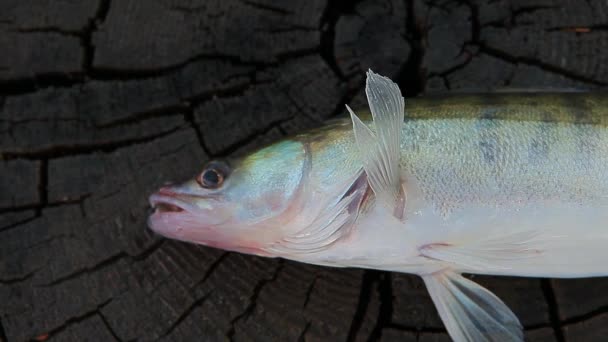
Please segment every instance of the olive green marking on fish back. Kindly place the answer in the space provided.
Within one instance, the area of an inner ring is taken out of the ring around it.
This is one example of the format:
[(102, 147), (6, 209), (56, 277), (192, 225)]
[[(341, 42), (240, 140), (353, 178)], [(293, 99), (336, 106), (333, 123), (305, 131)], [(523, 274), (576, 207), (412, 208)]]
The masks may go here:
[[(494, 93), (472, 94), (445, 94), (405, 99), (405, 120), (428, 120), (435, 119), (510, 120), (517, 121), (599, 125), (608, 127), (608, 92), (593, 92), (589, 93)], [(330, 120), (324, 125), (290, 137), (295, 140), (323, 144), (343, 136), (347, 132), (352, 132), (352, 124), (345, 111), (342, 117)], [(364, 123), (370, 123), (372, 118), (368, 108), (359, 108), (354, 111)], [(530, 147), (540, 153), (545, 150), (543, 146)], [(552, 132), (539, 132), (539, 134), (547, 134)]]
[(582, 124), (603, 125), (608, 126), (608, 93), (595, 92), (597, 93), (522, 93), (455, 94), (421, 97), (406, 100), (406, 119), (490, 119), (522, 121), (535, 121)]
[(587, 123), (593, 121), (592, 112), (593, 108), (589, 104), (589, 102), (584, 100), (582, 102), (578, 97), (564, 96), (559, 99), (562, 101), (564, 107), (570, 109), (575, 123)]
[[(591, 123), (595, 125), (603, 123), (597, 121), (592, 115), (593, 113), (593, 109), (588, 101), (579, 101), (575, 98), (569, 97), (563, 97), (562, 100), (568, 108), (572, 108), (573, 118), (575, 124), (582, 124)], [(581, 132), (580, 134), (575, 134), (572, 143), (573, 147), (577, 150), (579, 156), (593, 156), (593, 152), (597, 149), (590, 147), (589, 142), (592, 141), (585, 133), (589, 133), (580, 128)]]

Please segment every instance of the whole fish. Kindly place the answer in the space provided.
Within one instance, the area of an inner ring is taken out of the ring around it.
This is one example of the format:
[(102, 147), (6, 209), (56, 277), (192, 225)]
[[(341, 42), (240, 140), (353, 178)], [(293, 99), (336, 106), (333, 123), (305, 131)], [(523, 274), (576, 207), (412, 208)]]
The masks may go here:
[(523, 341), (523, 329), (517, 318), (502, 301), (486, 289), (461, 275), (465, 273), (544, 277), (584, 277), (608, 275), (608, 98), (598, 93), (560, 93), (456, 95), (408, 100), (407, 106), (396, 83), (369, 70), (365, 87), (371, 115), (362, 112), (360, 118), (347, 106), (351, 118), (334, 121), (321, 128), (277, 142), (239, 160), (210, 162), (196, 178), (180, 185), (164, 187), (150, 197), (150, 203), (156, 209), (149, 219), (151, 229), (169, 238), (268, 257), (280, 257), (318, 265), (369, 268), (421, 275), (450, 336), (457, 341)]

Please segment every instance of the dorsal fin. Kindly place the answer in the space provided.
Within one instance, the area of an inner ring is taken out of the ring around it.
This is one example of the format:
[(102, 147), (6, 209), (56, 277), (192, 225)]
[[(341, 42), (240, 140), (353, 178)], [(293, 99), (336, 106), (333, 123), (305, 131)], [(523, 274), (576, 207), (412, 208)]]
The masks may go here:
[(389, 79), (374, 73), (370, 69), (367, 74), (366, 93), (372, 115), (374, 131), (360, 120), (348, 105), (346, 106), (352, 119), (356, 145), (371, 187), (380, 203), (392, 211), (401, 219), (402, 211), (397, 209), (403, 207), (405, 196), (402, 186), (401, 172), (399, 167), (401, 134), (404, 118), (404, 99), (397, 85)]

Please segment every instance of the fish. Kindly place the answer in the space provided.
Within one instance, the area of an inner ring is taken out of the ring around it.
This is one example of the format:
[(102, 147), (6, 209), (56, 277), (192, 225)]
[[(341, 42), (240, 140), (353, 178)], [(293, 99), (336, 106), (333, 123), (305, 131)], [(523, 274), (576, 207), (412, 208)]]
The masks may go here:
[(148, 199), (154, 210), (147, 223), (153, 231), (167, 238), (265, 257), (278, 257), (321, 266), (363, 268), (420, 275), (451, 338), (456, 341), (524, 341), (522, 324), (500, 298), (462, 274), (566, 278), (607, 276), (608, 270), (608, 96), (592, 92), (562, 93), (557, 92), (461, 94), (422, 97), (405, 100), (397, 84), (369, 69), (365, 87), (369, 108), (355, 111), (346, 105), (348, 116), (263, 147), (241, 158), (210, 161), (197, 176), (186, 182), (161, 188)]

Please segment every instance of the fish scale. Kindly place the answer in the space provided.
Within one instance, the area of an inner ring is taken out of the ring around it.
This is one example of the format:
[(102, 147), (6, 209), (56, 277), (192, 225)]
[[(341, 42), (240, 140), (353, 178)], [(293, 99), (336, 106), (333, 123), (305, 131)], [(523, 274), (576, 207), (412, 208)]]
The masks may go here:
[[(402, 143), (402, 166), (423, 183), (419, 186), (430, 196), (429, 200), (436, 204), (464, 203), (469, 198), (475, 198), (490, 205), (495, 205), (524, 197), (529, 201), (560, 198), (577, 202), (586, 201), (600, 201), (608, 192), (608, 129), (600, 125), (585, 125), (570, 123), (559, 123), (492, 120), (480, 130), (477, 119), (410, 120), (405, 124), (406, 130)], [(547, 146), (543, 149), (537, 149), (540, 140)], [(454, 195), (446, 198), (445, 193)], [(498, 137), (493, 139), (487, 136)]]
[[(489, 100), (479, 96), (464, 96), (454, 95), (408, 101), (401, 143), (401, 165), (424, 183), (421, 187), (439, 207), (446, 208), (470, 199), (490, 205), (495, 205), (513, 200), (524, 206), (523, 200), (540, 200), (566, 196), (572, 200), (603, 201), (608, 191), (608, 111), (595, 106), (608, 105), (602, 94), (577, 93), (569, 94), (492, 94)], [(349, 119), (334, 122), (335, 130), (319, 139), (317, 135), (313, 150), (313, 162), (324, 165), (318, 169), (324, 172), (318, 176), (320, 188), (337, 172), (351, 171), (357, 167), (352, 151), (353, 137)], [(527, 114), (531, 109), (522, 113), (522, 103), (532, 103), (535, 109), (547, 104), (541, 113)], [(584, 104), (593, 115), (581, 115), (569, 105)], [(369, 123), (370, 116), (363, 111), (364, 122)], [(554, 100), (574, 96), (575, 100)], [(484, 106), (493, 107), (490, 116)], [(298, 138), (306, 142), (308, 135), (302, 135)], [(344, 169), (343, 165), (353, 165), (352, 170)]]

